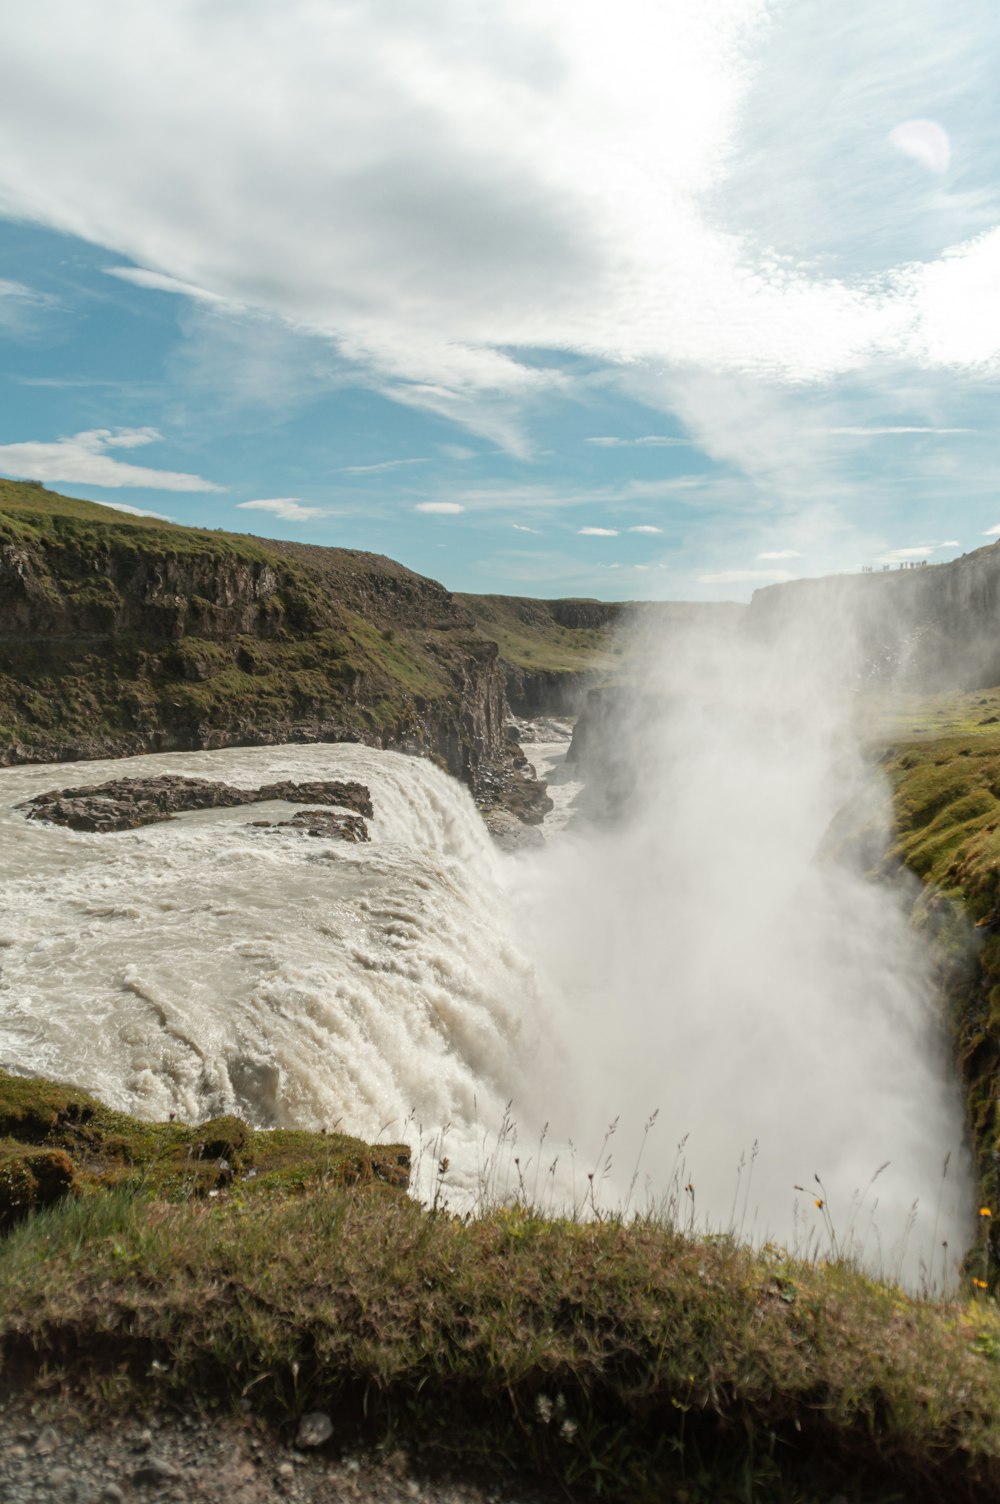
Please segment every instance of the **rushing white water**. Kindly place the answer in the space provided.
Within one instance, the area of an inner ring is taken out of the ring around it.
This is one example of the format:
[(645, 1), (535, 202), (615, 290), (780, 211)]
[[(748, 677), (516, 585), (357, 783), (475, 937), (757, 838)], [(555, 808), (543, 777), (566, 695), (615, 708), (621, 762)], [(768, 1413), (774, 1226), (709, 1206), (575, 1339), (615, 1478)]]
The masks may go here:
[[(486, 1190), (526, 1188), (582, 1207), (591, 1169), (604, 1206), (624, 1203), (646, 1114), (659, 1108), (632, 1205), (673, 1191), (679, 1217), (792, 1243), (831, 1245), (819, 1199), (876, 1266), (941, 1281), (941, 1241), (957, 1253), (967, 1236), (968, 1200), (957, 1093), (949, 1084), (925, 970), (895, 896), (814, 857), (828, 822), (866, 775), (823, 714), (800, 715), (774, 697), (762, 722), (760, 688), (707, 705), (694, 695), (649, 727), (619, 730), (640, 800), (608, 829), (587, 825), (581, 784), (552, 728), (526, 750), (552, 782), (556, 802), (548, 848), (507, 857), (493, 847), (466, 790), (424, 761), (352, 745), (275, 746), (0, 771), (0, 1066), (76, 1081), (112, 1104), (152, 1117), (200, 1118), (234, 1109), (260, 1125), (328, 1126), (427, 1146), (419, 1188), (426, 1195), (439, 1155), (448, 1154), (447, 1193), (453, 1206), (474, 1195), (509, 1100), (520, 1136)], [(32, 793), (164, 771), (255, 787), (274, 780), (357, 779), (372, 789), (372, 844), (356, 846), (252, 825), (288, 805), (199, 812), (136, 831), (92, 836), (29, 820), (17, 807)], [(621, 1113), (610, 1172), (597, 1152), (604, 1123)], [(885, 1159), (892, 1162), (857, 1215), (850, 1200)], [(922, 1226), (901, 1249), (912, 1202), (923, 1205)], [(737, 1161), (758, 1141), (758, 1162), (737, 1181)], [(941, 1160), (952, 1150), (952, 1175), (941, 1196)]]
[[(7, 769), (0, 774), (0, 840), (5, 876), (0, 924), (0, 1062), (19, 1071), (72, 1079), (114, 1105), (149, 1116), (195, 1118), (236, 1109), (260, 1125), (334, 1126), (366, 1136), (414, 1137), (454, 1125), (446, 1146), (459, 1182), (474, 1175), (474, 1124), (499, 1125), (506, 1100), (522, 1094), (527, 1062), (539, 1058), (541, 1010), (533, 966), (517, 943), (502, 863), (466, 791), (427, 762), (356, 746), (326, 744), (147, 756), (112, 762)], [(375, 811), (371, 844), (356, 846), (251, 824), (291, 807), (266, 805), (200, 812), (131, 832), (86, 835), (28, 819), (15, 806), (40, 791), (162, 772), (211, 778), (251, 788), (274, 779), (356, 778), (370, 787)]]

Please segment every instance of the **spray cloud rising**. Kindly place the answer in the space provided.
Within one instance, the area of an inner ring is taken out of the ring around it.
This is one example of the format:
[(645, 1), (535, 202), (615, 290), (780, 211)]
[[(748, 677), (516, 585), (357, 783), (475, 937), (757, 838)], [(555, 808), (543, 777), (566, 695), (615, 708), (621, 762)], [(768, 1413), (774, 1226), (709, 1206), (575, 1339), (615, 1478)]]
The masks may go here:
[[(661, 1110), (642, 1163), (655, 1189), (695, 1201), (708, 1222), (806, 1247), (814, 1230), (828, 1247), (826, 1216), (876, 1267), (940, 1273), (941, 1241), (960, 1248), (967, 1235), (970, 1193), (962, 1121), (927, 956), (906, 920), (912, 890), (866, 879), (843, 836), (854, 825), (887, 834), (889, 791), (864, 746), (866, 717), (891, 690), (864, 684), (865, 648), (854, 638), (842, 596), (783, 590), (764, 627), (733, 621), (666, 639), (654, 629), (635, 627), (630, 648), (635, 693), (595, 695), (576, 738), (589, 775), (589, 801), (604, 805), (601, 826), (550, 848), (532, 874), (535, 945), (559, 980), (568, 1063), (555, 1079), (569, 1083), (558, 1106), (574, 1126)], [(859, 1211), (856, 1198), (888, 1160)], [(915, 1200), (920, 1214), (911, 1234), (906, 1229)], [(951, 1150), (950, 1176), (942, 1188), (942, 1164)], [(936, 1254), (929, 1244), (938, 1204)], [(686, 1135), (682, 1161), (675, 1160), (676, 1143)]]

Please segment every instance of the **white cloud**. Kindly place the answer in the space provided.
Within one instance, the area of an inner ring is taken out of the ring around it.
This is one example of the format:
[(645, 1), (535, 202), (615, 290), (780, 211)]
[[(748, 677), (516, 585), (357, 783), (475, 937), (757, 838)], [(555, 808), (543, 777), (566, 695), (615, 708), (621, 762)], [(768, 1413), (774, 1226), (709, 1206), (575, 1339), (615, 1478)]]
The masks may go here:
[(582, 536), (611, 537), (617, 537), (620, 530), (611, 528), (592, 526), (587, 526), (578, 529), (578, 534)]
[[(291, 0), (279, 7), (198, 6), (133, 6), (110, 0), (85, 25), (76, 0), (35, 0), (6, 16), (0, 72), (0, 131), (19, 145), (0, 159), (0, 213), (77, 235), (131, 260), (112, 274), (135, 285), (280, 319), (292, 331), (321, 335), (374, 388), (527, 457), (524, 410), (574, 384), (564, 365), (518, 357), (519, 349), (577, 352), (608, 373), (631, 371), (656, 395), (655, 371), (722, 373), (788, 385), (862, 375), (886, 360), (939, 371), (1000, 369), (1000, 243), (989, 190), (970, 188), (932, 205), (936, 238), (928, 246), (883, 224), (885, 202), (912, 228), (929, 217), (886, 145), (887, 135), (937, 173), (945, 157), (932, 123), (905, 121), (901, 100), (927, 97), (936, 113), (948, 77), (973, 90), (988, 74), (984, 10), (959, 28), (945, 0), (925, 0), (915, 27), (907, 7), (868, 8), (863, 23), (816, 5), (774, 8), (763, 0), (623, 0), (613, 9), (601, 0), (500, 0), (488, 9), (445, 0), (400, 9), (388, 28), (378, 7)], [(878, 254), (844, 253), (873, 243)]]
[(786, 572), (778, 570), (761, 570), (735, 569), (697, 575), (698, 584), (723, 584), (753, 582), (774, 582), (787, 581), (793, 577)]
[(51, 301), (47, 297), (24, 284), (16, 281), (0, 278), (0, 300), (7, 300), (34, 305), (43, 305)]
[(165, 274), (138, 267), (116, 266), (105, 268), (106, 274), (145, 289), (166, 292), (213, 304), (225, 304), (229, 300), (196, 285)]
[(864, 437), (915, 434), (928, 434), (943, 435), (968, 433), (972, 430), (961, 427), (939, 427), (927, 425), (868, 426), (860, 425), (830, 427), (819, 431), (835, 435)]
[(960, 547), (959, 543), (953, 540), (922, 545), (902, 547), (887, 551), (878, 557), (877, 563), (896, 563), (929, 558), (933, 553), (946, 549)]
[(613, 436), (597, 436), (589, 437), (584, 441), (590, 444), (603, 447), (682, 447), (689, 446), (691, 441), (687, 439), (662, 435), (647, 435), (636, 438), (625, 438)]
[(174, 519), (158, 512), (140, 508), (117, 501), (103, 501), (94, 503), (114, 510), (138, 517), (169, 522)]
[(364, 474), (388, 472), (404, 467), (428, 463), (427, 458), (420, 457), (397, 459), (363, 465), (353, 465), (340, 467), (341, 473), (356, 474)]
[(1000, 523), (984, 531), (982, 535), (985, 536), (1000, 536)]
[(521, 532), (538, 535), (541, 535), (541, 530), (521, 524), (513, 523), (511, 525), (513, 529)]
[(137, 429), (98, 429), (86, 431), (51, 442), (28, 441), (0, 446), (0, 471), (16, 477), (51, 482), (73, 482), (108, 488), (132, 487), (183, 492), (216, 492), (223, 488), (196, 475), (137, 466), (117, 460), (106, 452), (110, 449), (130, 449), (161, 441), (161, 435), (149, 427)]
[(643, 525), (635, 525), (628, 528), (629, 533), (644, 534), (662, 534), (663, 529), (654, 525), (645, 524)]
[(286, 521), (306, 521), (331, 515), (326, 509), (303, 505), (299, 498), (286, 497), (258, 499), (236, 504), (240, 509), (261, 511), (272, 514)]
[(801, 557), (800, 551), (793, 549), (786, 549), (782, 550), (764, 551), (756, 555), (757, 559), (765, 561), (774, 561), (783, 560)]
[(18, 281), (0, 278), (0, 329), (9, 336), (30, 338), (41, 326), (41, 316), (59, 307), (58, 300)]
[(462, 513), (467, 509), (461, 504), (445, 501), (417, 503), (414, 509), (418, 512), (426, 514), (443, 515), (456, 515)]
[(889, 134), (890, 143), (904, 154), (909, 156), (932, 173), (941, 174), (947, 172), (951, 162), (951, 143), (947, 132), (937, 121), (922, 119), (912, 119), (896, 125)]

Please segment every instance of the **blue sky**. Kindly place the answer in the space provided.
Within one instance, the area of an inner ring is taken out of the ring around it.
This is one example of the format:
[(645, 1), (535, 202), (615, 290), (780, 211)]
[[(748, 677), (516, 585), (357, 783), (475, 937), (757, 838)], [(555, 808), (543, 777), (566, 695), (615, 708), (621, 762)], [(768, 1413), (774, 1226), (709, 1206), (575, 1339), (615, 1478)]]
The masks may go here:
[(879, 6), (833, 7), (825, 0), (526, 0), (422, 0), (402, 8), (361, 0), (107, 0), (35, 0), (6, 16), (0, 94), (0, 473), (190, 523), (384, 552), (458, 590), (617, 598), (740, 599), (770, 580), (964, 553), (1000, 535), (1000, 111), (1000, 18), (986, 0), (880, 0)]

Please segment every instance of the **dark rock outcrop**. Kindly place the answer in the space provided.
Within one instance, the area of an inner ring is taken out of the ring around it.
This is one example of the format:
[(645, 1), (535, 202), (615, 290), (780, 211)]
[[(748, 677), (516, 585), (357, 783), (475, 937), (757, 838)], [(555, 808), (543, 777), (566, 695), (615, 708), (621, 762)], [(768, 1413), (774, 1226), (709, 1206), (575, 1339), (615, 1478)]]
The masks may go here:
[(370, 835), (365, 821), (360, 815), (341, 813), (330, 809), (298, 811), (289, 821), (252, 821), (254, 827), (275, 830), (291, 829), (304, 832), (313, 837), (340, 840), (355, 844), (370, 842)]
[[(355, 817), (374, 815), (368, 788), (359, 783), (335, 781), (297, 784), (287, 780), (247, 790), (211, 780), (165, 775), (146, 779), (123, 779), (37, 795), (22, 806), (30, 819), (43, 820), (81, 831), (101, 833), (119, 832), (171, 819), (181, 812), (202, 809), (244, 806), (273, 800), (340, 807), (354, 812)], [(368, 839), (366, 828), (364, 835), (351, 835), (349, 840)], [(297, 815), (290, 824), (305, 824)], [(333, 833), (335, 821), (331, 821), (327, 834)], [(314, 817), (322, 812), (309, 811)]]

